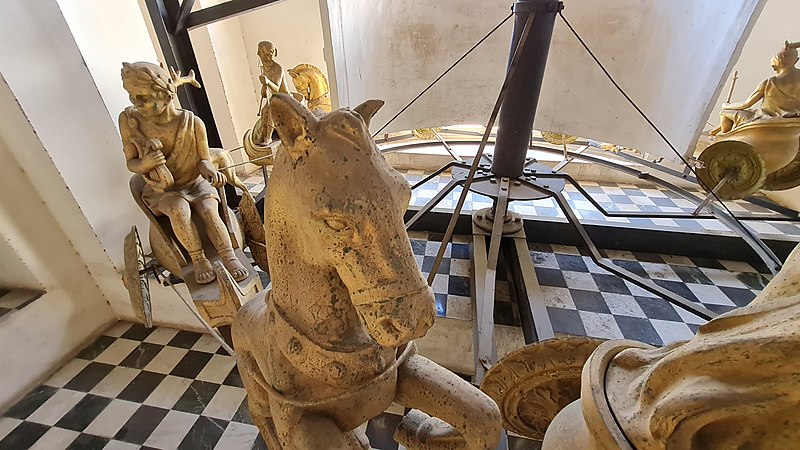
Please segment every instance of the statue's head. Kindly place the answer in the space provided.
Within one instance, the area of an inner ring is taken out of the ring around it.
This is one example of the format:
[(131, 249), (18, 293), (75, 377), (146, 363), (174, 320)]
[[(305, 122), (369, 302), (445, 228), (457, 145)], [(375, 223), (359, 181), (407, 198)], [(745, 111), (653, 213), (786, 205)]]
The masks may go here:
[(263, 61), (270, 61), (277, 57), (278, 53), (277, 49), (274, 44), (269, 41), (261, 41), (258, 45), (258, 54), (259, 58)]
[(195, 80), (193, 70), (185, 77), (180, 77), (174, 69), (168, 70), (161, 66), (147, 62), (137, 62), (135, 63), (123, 63), (121, 74), (124, 89), (128, 92), (130, 100), (139, 113), (146, 117), (156, 117), (163, 113), (171, 103), (175, 96), (177, 87), (183, 84), (191, 84), (199, 88), (199, 83)]
[(771, 63), (773, 70), (777, 71), (781, 69), (785, 69), (795, 67), (799, 59), (798, 56), (797, 46), (786, 41), (784, 46), (772, 59)]

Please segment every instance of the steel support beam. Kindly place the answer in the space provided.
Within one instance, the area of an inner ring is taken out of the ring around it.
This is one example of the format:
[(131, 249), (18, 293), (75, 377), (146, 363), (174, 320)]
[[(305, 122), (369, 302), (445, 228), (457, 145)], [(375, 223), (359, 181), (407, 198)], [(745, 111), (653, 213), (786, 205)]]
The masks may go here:
[(182, 29), (177, 29), (177, 31), (184, 31), (208, 25), (215, 22), (229, 18), (266, 6), (280, 0), (229, 0), (222, 3), (195, 11), (189, 14)]

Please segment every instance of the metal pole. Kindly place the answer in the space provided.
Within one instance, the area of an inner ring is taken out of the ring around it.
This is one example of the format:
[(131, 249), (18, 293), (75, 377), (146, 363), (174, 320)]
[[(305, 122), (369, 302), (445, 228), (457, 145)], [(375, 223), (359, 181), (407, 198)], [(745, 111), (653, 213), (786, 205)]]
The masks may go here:
[(517, 0), (513, 7), (515, 18), (509, 61), (510, 62), (522, 36), (522, 31), (529, 15), (536, 15), (525, 46), (519, 59), (517, 73), (509, 85), (509, 92), (515, 93), (504, 99), (499, 115), (497, 138), (491, 172), (499, 177), (517, 178), (522, 175), (542, 83), (554, 25), (557, 13), (563, 9), (563, 2), (551, 0)]

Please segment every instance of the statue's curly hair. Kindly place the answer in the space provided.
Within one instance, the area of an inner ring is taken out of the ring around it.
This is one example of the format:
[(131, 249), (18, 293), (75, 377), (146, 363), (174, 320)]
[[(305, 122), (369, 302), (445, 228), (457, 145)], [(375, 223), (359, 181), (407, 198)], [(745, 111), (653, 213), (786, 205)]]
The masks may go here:
[(196, 80), (192, 69), (186, 77), (180, 76), (172, 67), (168, 70), (162, 66), (147, 62), (143, 62), (129, 63), (123, 62), (121, 73), (124, 88), (129, 91), (133, 88), (144, 86), (166, 97), (174, 97), (178, 86), (185, 84), (190, 84), (199, 88), (200, 84)]
[(142, 86), (147, 87), (158, 93), (170, 98), (175, 95), (176, 89), (175, 83), (167, 70), (160, 66), (147, 62), (142, 62), (130, 63), (124, 62), (121, 73), (124, 88), (129, 91), (133, 88)]

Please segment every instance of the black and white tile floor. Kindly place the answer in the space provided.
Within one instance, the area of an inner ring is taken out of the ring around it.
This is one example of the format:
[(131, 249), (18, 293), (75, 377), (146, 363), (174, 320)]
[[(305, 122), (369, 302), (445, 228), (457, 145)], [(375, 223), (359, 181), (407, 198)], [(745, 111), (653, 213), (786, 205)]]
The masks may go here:
[[(697, 206), (669, 190), (654, 187), (645, 187), (620, 183), (604, 183), (581, 181), (581, 186), (608, 212), (643, 212), (692, 213)], [(711, 219), (629, 218), (605, 216), (571, 185), (567, 185), (563, 193), (566, 199), (583, 223), (642, 228), (658, 230), (712, 233), (733, 233), (719, 221)], [(526, 219), (567, 219), (551, 197), (542, 200), (513, 202), (511, 208)], [(800, 222), (758, 221), (747, 221), (747, 225), (756, 233), (764, 237), (788, 235), (800, 239)], [(422, 207), (452, 179), (447, 172), (432, 179), (413, 191), (410, 207)], [(725, 203), (733, 213), (750, 213), (774, 217), (778, 213), (742, 200)], [(491, 206), (491, 199), (469, 191), (462, 211), (474, 211)], [(457, 187), (439, 203), (435, 211), (452, 212), (462, 189)], [(420, 170), (407, 170), (403, 172), (407, 179), (412, 184), (422, 179), (426, 174)], [(702, 199), (706, 195), (698, 190), (690, 191)]]
[[(4, 413), (0, 420), (0, 450), (98, 450), (171, 449), (192, 450), (245, 450), (267, 449), (248, 413), (245, 393), (234, 361), (210, 335), (164, 328), (147, 329), (137, 324), (119, 322), (51, 377)], [(401, 417), (402, 409), (394, 408), (399, 414), (390, 411), (370, 421), (366, 430), (374, 447), (383, 450), (403, 449), (390, 438)], [(519, 445), (526, 440), (514, 438), (516, 448), (527, 448)]]

